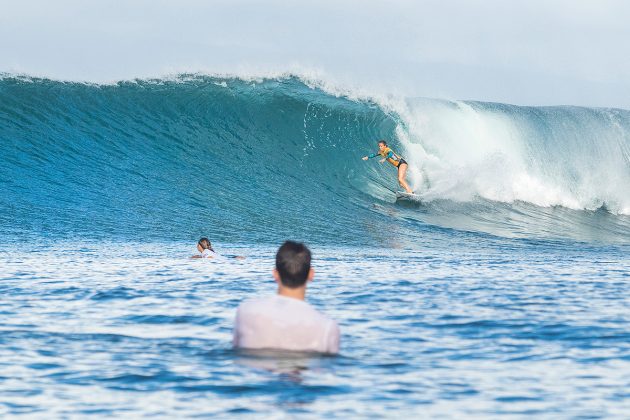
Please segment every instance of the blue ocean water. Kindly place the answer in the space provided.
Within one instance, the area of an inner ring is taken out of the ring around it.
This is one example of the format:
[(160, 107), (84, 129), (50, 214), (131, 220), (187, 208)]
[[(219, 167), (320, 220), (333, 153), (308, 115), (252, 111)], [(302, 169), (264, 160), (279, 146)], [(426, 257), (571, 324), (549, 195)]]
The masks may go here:
[[(518, 107), (513, 105), (406, 98), (357, 97), (297, 78), (254, 80), (187, 75), (176, 78), (95, 85), (5, 75), (0, 82), (0, 289), (0, 356), (0, 414), (5, 417), (272, 417), (526, 417), (626, 417), (630, 407), (630, 301), (630, 110), (569, 107)], [(274, 352), (250, 354), (230, 349), (234, 310), (242, 299), (275, 292), (271, 274), (275, 249), (285, 239), (303, 240), (312, 248), (316, 275), (307, 295), (309, 302), (338, 321), (342, 332), (341, 354), (335, 357)], [(425, 201), (417, 206), (395, 203), (395, 172), (389, 167), (359, 158), (373, 151), (378, 138), (386, 138), (410, 163), (410, 182)], [(246, 256), (245, 260), (212, 261), (188, 259), (199, 236), (209, 236), (220, 253)]]

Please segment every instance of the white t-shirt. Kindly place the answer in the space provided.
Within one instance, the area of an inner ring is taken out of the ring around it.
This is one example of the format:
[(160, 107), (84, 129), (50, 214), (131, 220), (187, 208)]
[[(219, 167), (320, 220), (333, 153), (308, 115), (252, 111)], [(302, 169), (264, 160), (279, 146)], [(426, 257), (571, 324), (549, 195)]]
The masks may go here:
[(310, 351), (335, 354), (339, 352), (339, 328), (336, 322), (322, 314), (305, 301), (279, 295), (245, 301), (237, 309), (233, 341), (234, 347), (254, 349), (279, 349), (297, 351)]
[(216, 254), (212, 251), (209, 249), (204, 249), (204, 250), (201, 254), (201, 258), (214, 258)]

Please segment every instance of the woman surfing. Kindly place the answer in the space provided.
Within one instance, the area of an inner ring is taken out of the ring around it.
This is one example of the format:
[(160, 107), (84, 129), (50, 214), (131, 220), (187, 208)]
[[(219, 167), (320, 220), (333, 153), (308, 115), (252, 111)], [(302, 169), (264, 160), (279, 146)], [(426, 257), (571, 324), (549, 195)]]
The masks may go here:
[(366, 156), (361, 159), (366, 160), (380, 155), (383, 159), (379, 160), (383, 164), (386, 160), (398, 169), (398, 181), (402, 188), (408, 193), (413, 194), (413, 191), (409, 187), (405, 179), (408, 166), (407, 162), (403, 158), (392, 151), (387, 145), (386, 141), (382, 140), (378, 142), (379, 152)]

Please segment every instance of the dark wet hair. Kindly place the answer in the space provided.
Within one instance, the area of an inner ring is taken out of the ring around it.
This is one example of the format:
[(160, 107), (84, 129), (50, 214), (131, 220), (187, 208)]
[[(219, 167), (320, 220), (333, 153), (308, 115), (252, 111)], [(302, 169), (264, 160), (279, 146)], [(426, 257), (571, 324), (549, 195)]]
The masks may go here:
[(213, 252), (214, 252), (212, 245), (208, 238), (204, 237), (200, 238), (202, 239), (199, 239), (198, 243), (202, 248), (203, 250), (208, 249)]
[(276, 256), (276, 268), (280, 276), (281, 282), (285, 287), (294, 288), (303, 286), (306, 282), (311, 266), (311, 253), (307, 247), (302, 243), (291, 241), (286, 241), (278, 250)]
[(377, 143), (380, 144), (382, 143), (384, 146), (388, 146), (386, 141), (384, 140), (381, 140)]

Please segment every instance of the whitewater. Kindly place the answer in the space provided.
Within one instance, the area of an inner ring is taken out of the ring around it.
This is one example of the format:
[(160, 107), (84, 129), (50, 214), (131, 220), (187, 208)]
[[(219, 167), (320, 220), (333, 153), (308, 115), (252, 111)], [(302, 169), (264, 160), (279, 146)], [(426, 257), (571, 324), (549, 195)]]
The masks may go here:
[[(630, 257), (630, 110), (568, 106), (534, 106), (376, 94), (292, 74), (263, 77), (190, 74), (98, 84), (5, 74), (0, 79), (0, 286), (2, 292), (0, 414), (9, 417), (191, 417), (424, 417), (622, 417), (628, 410)], [(245, 355), (230, 349), (234, 310), (243, 299), (275, 291), (271, 274), (275, 249), (286, 239), (304, 241), (313, 251), (316, 277), (306, 297), (313, 305), (339, 322), (342, 334), (341, 354), (336, 357), (279, 354)], [(384, 139), (409, 162), (409, 181), (423, 202), (412, 205), (395, 202), (396, 169), (360, 157), (374, 152), (379, 139)], [(220, 253), (246, 255), (245, 261), (212, 262), (189, 259), (200, 236), (208, 236)]]

